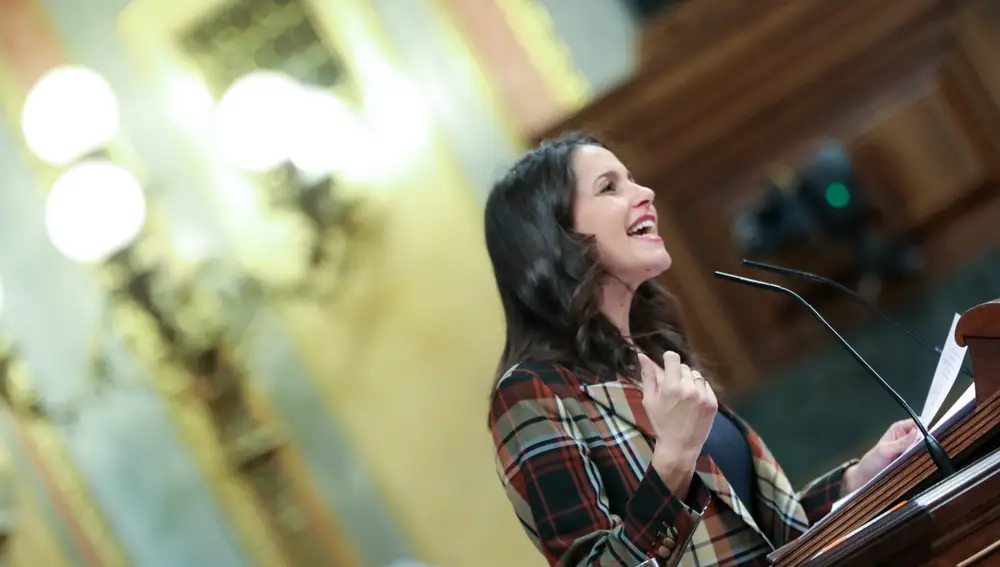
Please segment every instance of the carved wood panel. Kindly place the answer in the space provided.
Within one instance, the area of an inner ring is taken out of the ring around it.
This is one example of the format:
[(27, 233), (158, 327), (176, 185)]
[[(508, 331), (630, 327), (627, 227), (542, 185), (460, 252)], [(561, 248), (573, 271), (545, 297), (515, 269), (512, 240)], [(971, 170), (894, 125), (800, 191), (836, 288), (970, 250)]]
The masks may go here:
[[(705, 0), (677, 6), (649, 24), (643, 43), (643, 67), (634, 78), (548, 132), (585, 129), (611, 141), (642, 183), (657, 190), (662, 232), (676, 262), (664, 279), (682, 299), (695, 343), (722, 367), (722, 379), (737, 391), (756, 375), (793, 359), (823, 337), (822, 330), (786, 297), (736, 287), (711, 276), (715, 269), (741, 273), (740, 254), (732, 235), (733, 218), (760, 199), (773, 165), (802, 167), (824, 139), (837, 139), (846, 146), (860, 178), (878, 204), (877, 226), (885, 233), (904, 236), (923, 248), (925, 267), (915, 280), (884, 288), (880, 298), (887, 303), (919, 289), (976, 254), (1000, 244), (1000, 44), (1000, 7), (987, 1), (916, 0), (896, 3), (769, 0), (747, 12), (734, 0)], [(845, 252), (822, 246), (800, 246), (767, 260), (841, 279), (851, 277)], [(858, 322), (859, 312), (818, 287), (782, 280), (814, 302), (843, 329)]]

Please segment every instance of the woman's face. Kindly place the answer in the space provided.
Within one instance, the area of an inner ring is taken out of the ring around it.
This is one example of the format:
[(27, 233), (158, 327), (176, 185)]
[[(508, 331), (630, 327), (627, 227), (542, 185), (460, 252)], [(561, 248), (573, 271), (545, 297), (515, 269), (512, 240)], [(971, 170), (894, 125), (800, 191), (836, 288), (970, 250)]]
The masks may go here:
[(612, 152), (600, 147), (587, 145), (574, 150), (572, 166), (577, 180), (574, 219), (576, 232), (595, 236), (600, 261), (606, 270), (633, 288), (646, 281), (657, 276), (670, 267), (671, 258), (658, 234), (656, 212), (653, 205), (654, 191), (635, 183), (627, 169)]

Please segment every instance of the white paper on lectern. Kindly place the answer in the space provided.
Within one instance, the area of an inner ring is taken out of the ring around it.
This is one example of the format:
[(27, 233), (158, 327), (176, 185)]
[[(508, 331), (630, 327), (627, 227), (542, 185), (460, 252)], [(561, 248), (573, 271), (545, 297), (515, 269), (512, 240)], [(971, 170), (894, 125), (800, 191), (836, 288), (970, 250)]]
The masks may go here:
[(922, 423), (928, 428), (931, 424), (933, 419), (939, 411), (948, 395), (951, 391), (960, 371), (968, 348), (959, 346), (955, 339), (955, 331), (961, 315), (955, 314), (943, 347), (920, 417)]
[(955, 421), (954, 417), (967, 406), (973, 407), (969, 405), (975, 401), (975, 384), (973, 383), (967, 388), (946, 413), (942, 416), (930, 431), (935, 434), (945, 428), (950, 426)]
[[(952, 426), (971, 412), (975, 406), (975, 389), (973, 383), (963, 393), (942, 417), (929, 429), (930, 433), (936, 437)], [(896, 459), (874, 477), (862, 486), (834, 503), (831, 509), (831, 513), (835, 511), (848, 502), (870, 485), (878, 481), (901, 464), (905, 458), (917, 451), (922, 451), (926, 450), (922, 437), (918, 437), (916, 441)]]

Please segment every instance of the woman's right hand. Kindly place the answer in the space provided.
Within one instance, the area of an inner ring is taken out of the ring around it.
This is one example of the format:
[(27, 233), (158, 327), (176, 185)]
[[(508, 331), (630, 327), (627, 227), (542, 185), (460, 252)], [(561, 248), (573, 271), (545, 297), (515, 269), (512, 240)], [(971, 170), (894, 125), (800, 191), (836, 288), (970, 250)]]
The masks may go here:
[(667, 351), (664, 356), (662, 369), (644, 354), (639, 355), (643, 389), (643, 406), (649, 417), (656, 440), (653, 455), (652, 466), (675, 495), (682, 499), (686, 496), (698, 457), (711, 429), (717, 410), (717, 400), (711, 387), (699, 372), (682, 363), (678, 353)]

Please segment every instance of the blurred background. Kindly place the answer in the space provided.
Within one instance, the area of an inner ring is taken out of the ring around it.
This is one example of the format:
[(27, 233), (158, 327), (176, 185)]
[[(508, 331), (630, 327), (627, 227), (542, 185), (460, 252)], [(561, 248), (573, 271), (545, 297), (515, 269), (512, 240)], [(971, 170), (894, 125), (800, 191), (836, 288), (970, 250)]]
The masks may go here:
[[(0, 0), (0, 434), (0, 521), (5, 566), (242, 566), (541, 565), (500, 490), (485, 422), (488, 393), (503, 336), (503, 322), (482, 237), (481, 210), (492, 180), (535, 140), (567, 130), (585, 130), (608, 139), (641, 182), (657, 190), (662, 232), (675, 261), (665, 281), (682, 300), (690, 332), (725, 388), (724, 398), (757, 428), (797, 484), (868, 447), (902, 412), (805, 312), (787, 299), (715, 280), (713, 269), (752, 274), (739, 264), (746, 257), (820, 273), (864, 295), (935, 345), (943, 345), (953, 315), (1000, 295), (1000, 7), (992, 1), (728, 0)], [(810, 298), (915, 407), (922, 403), (938, 357), (827, 287), (770, 276)]]

